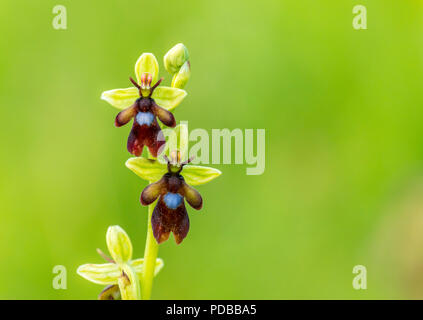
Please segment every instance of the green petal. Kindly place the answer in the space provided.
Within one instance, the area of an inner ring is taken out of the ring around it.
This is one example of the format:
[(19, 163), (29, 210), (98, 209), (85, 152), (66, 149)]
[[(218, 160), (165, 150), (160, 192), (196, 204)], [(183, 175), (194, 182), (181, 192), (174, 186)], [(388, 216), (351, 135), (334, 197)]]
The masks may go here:
[(158, 62), (155, 56), (151, 53), (143, 53), (139, 58), (136, 63), (135, 66), (135, 73), (137, 78), (137, 82), (140, 84), (141, 75), (144, 73), (150, 73), (152, 76), (152, 85), (154, 85), (157, 81), (158, 80), (159, 68)]
[(122, 228), (116, 225), (117, 226), (110, 226), (107, 231), (106, 238), (107, 245), (110, 253), (115, 262), (119, 264), (129, 261), (132, 257), (132, 252), (133, 250), (131, 242), (128, 235), (126, 233)]
[(139, 300), (141, 299), (139, 279), (135, 271), (131, 266), (127, 264), (122, 264), (122, 275), (119, 277), (118, 282), (122, 298), (122, 300)]
[[(140, 277), (141, 278), (143, 270), (143, 267), (144, 259), (142, 258), (138, 259), (133, 260), (129, 263), (136, 272), (139, 278)], [(163, 260), (159, 258), (156, 259), (156, 264), (154, 273), (155, 277), (160, 271), (163, 268), (164, 264)]]
[(86, 264), (82, 265), (77, 269), (77, 273), (84, 278), (94, 283), (103, 285), (118, 284), (118, 279), (121, 273), (117, 264), (111, 263), (107, 263), (105, 264)]
[(199, 185), (204, 184), (216, 178), (221, 175), (221, 171), (218, 170), (214, 168), (201, 166), (190, 165), (186, 165), (183, 169), (182, 173), (181, 173), (184, 178), (186, 183), (189, 185)]
[(135, 157), (127, 160), (125, 164), (131, 170), (140, 177), (150, 182), (154, 182), (160, 180), (167, 171), (167, 165), (163, 164), (156, 160), (152, 160), (141, 157)]
[(101, 96), (101, 98), (109, 103), (113, 106), (121, 110), (126, 108), (132, 105), (139, 96), (139, 93), (137, 88), (133, 87), (129, 88), (119, 89), (108, 90), (110, 91), (104, 91)]
[(188, 93), (184, 90), (176, 88), (162, 86), (158, 86), (153, 92), (152, 97), (158, 105), (170, 111), (177, 107), (180, 104), (187, 94)]

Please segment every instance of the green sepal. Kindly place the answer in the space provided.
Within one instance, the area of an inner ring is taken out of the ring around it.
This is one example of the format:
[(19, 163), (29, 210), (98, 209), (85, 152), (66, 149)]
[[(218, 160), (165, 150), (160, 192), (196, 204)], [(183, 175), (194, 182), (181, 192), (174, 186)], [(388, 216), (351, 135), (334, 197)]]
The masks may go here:
[(187, 95), (186, 91), (181, 89), (163, 86), (159, 86), (153, 91), (152, 97), (159, 106), (168, 110), (171, 111), (177, 107)]
[(129, 87), (131, 88), (116, 89), (105, 91), (101, 94), (101, 99), (106, 101), (114, 107), (118, 109), (122, 110), (129, 107), (134, 104), (135, 100), (139, 98), (139, 94), (138, 89), (134, 87)]
[(133, 252), (132, 244), (129, 237), (126, 233), (121, 227), (116, 225), (117, 226), (109, 226), (106, 236), (106, 242), (110, 253), (115, 262), (119, 264), (129, 261), (132, 257), (132, 250)]
[(139, 58), (136, 63), (135, 66), (135, 72), (137, 79), (138, 84), (142, 83), (141, 82), (141, 75), (144, 73), (150, 73), (152, 76), (152, 85), (154, 85), (157, 81), (158, 80), (159, 68), (158, 62), (155, 56), (151, 53), (143, 53)]
[(143, 157), (134, 157), (127, 160), (125, 164), (127, 167), (141, 178), (150, 182), (154, 182), (160, 180), (167, 171), (167, 165), (163, 164), (156, 160), (147, 159)]
[(94, 283), (104, 285), (118, 284), (118, 279), (120, 275), (120, 271), (118, 265), (113, 263), (107, 263), (105, 264), (85, 264), (78, 267), (77, 272), (80, 276)]
[(221, 171), (217, 169), (209, 167), (192, 165), (185, 165), (181, 174), (182, 174), (184, 178), (186, 183), (190, 185), (201, 185), (209, 182), (221, 175)]

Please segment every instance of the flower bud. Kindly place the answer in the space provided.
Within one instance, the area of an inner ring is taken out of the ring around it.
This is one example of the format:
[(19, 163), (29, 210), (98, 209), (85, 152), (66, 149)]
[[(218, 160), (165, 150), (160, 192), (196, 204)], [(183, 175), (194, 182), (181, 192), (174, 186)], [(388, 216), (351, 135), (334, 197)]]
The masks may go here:
[(173, 74), (177, 73), (183, 64), (188, 61), (189, 57), (188, 50), (181, 42), (173, 47), (168, 51), (164, 57), (164, 64), (165, 68), (169, 73)]
[(126, 232), (118, 225), (109, 227), (106, 236), (106, 240), (109, 252), (116, 263), (120, 264), (129, 261), (132, 257), (132, 245), (130, 240)]
[(179, 72), (174, 75), (171, 86), (176, 88), (183, 89), (187, 83), (190, 77), (191, 72), (190, 67), (190, 62), (186, 61), (182, 66), (179, 71)]

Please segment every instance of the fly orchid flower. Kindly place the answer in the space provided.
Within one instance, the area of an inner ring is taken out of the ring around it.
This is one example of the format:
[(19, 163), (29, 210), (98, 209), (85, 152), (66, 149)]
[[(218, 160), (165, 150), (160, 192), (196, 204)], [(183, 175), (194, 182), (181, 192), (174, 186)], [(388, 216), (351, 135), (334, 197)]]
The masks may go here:
[(140, 199), (141, 204), (146, 206), (151, 204), (158, 199), (158, 201), (153, 212), (151, 220), (153, 232), (155, 238), (159, 244), (165, 241), (169, 238), (170, 232), (173, 232), (175, 240), (178, 245), (186, 236), (189, 230), (189, 219), (185, 205), (184, 198), (196, 211), (202, 208), (203, 201), (199, 192), (187, 184), (181, 174), (184, 166), (190, 162), (190, 159), (182, 163), (178, 163), (176, 157), (172, 157), (172, 162), (165, 156), (167, 163), (167, 171), (160, 180), (149, 185), (142, 191)]
[[(139, 279), (143, 272), (143, 265), (144, 259), (136, 259), (132, 260), (132, 255), (133, 249), (130, 239), (124, 230), (118, 226), (112, 226), (108, 228), (106, 236), (107, 246), (112, 258), (108, 257), (98, 249), (98, 253), (110, 263), (102, 264), (85, 264), (80, 266), (77, 270), (78, 274), (91, 282), (108, 286), (99, 294), (99, 299), (106, 299), (110, 300), (120, 299), (129, 300), (140, 299), (140, 290)], [(162, 259), (156, 259), (155, 275), (160, 271), (164, 264)]]
[(149, 53), (143, 53), (135, 64), (135, 73), (138, 81), (129, 78), (135, 87), (123, 89), (116, 89), (103, 92), (101, 98), (117, 108), (123, 110), (116, 116), (115, 125), (118, 127), (125, 125), (134, 118), (132, 129), (129, 135), (127, 143), (127, 148), (130, 153), (136, 156), (141, 156), (144, 146), (147, 146), (152, 156), (157, 157), (161, 147), (165, 144), (157, 118), (165, 125), (169, 127), (175, 127), (176, 123), (174, 116), (170, 111), (174, 109), (184, 99), (187, 94), (184, 90), (174, 87), (159, 86), (163, 78), (158, 80), (159, 69), (157, 60), (153, 54)]
[[(186, 209), (184, 200), (186, 200), (191, 207), (198, 210), (202, 208), (203, 201), (201, 195), (191, 186), (204, 184), (219, 176), (222, 173), (217, 169), (189, 164), (191, 159), (181, 161), (183, 154), (179, 151), (172, 151), (169, 160), (165, 154), (164, 158), (166, 163), (156, 160), (152, 160), (141, 157), (131, 158), (126, 162), (126, 166), (143, 179), (150, 181), (150, 184), (142, 191), (140, 199), (142, 205), (149, 205), (158, 200), (152, 215), (151, 221), (154, 237), (159, 244), (165, 241), (169, 238), (170, 232), (173, 232), (177, 244), (181, 243), (188, 233), (189, 227), (189, 220)], [(174, 131), (183, 132), (186, 130), (180, 128), (187, 126), (181, 125), (174, 129)], [(183, 145), (187, 146), (184, 141), (180, 141), (179, 145)]]

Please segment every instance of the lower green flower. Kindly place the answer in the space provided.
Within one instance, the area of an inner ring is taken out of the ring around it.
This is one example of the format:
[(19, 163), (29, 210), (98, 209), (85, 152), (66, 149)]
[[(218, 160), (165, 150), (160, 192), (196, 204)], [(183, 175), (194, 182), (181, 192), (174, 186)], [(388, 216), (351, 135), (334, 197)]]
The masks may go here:
[[(98, 299), (117, 299), (121, 297), (124, 300), (139, 300), (141, 297), (140, 291), (139, 278), (143, 272), (143, 265), (144, 259), (141, 258), (132, 260), (132, 244), (126, 232), (120, 226), (112, 226), (108, 228), (106, 239), (108, 249), (113, 259), (105, 257), (110, 263), (100, 264), (84, 264), (77, 268), (77, 273), (84, 278), (94, 283), (109, 286), (104, 289)], [(156, 259), (155, 275), (160, 271), (164, 264), (162, 259)], [(118, 286), (120, 294), (116, 293), (117, 287)]]

